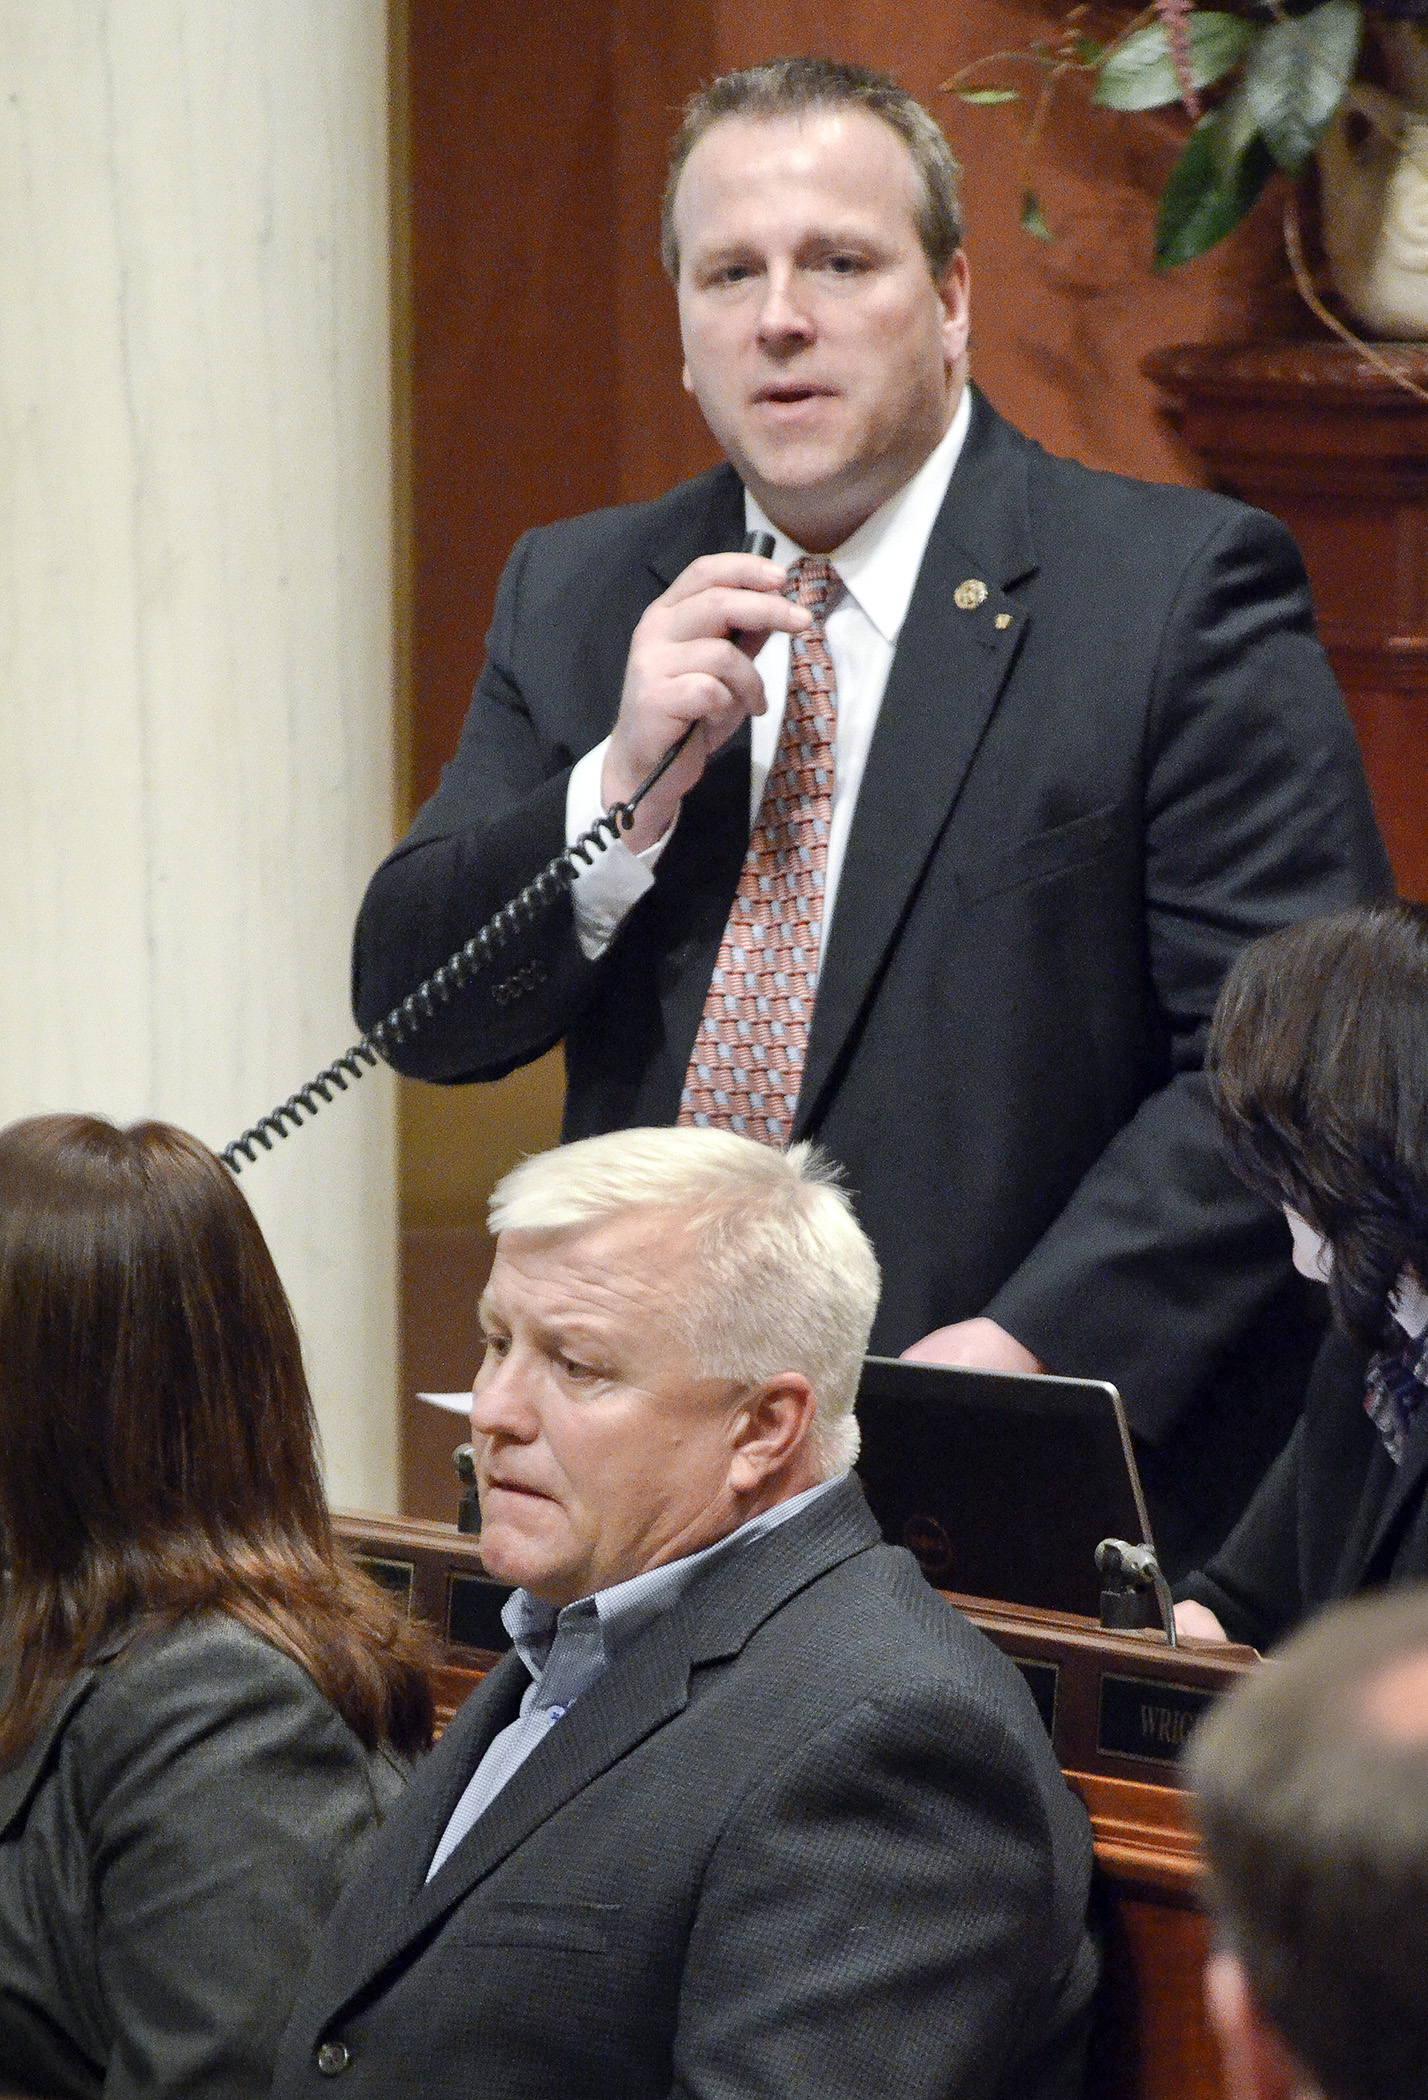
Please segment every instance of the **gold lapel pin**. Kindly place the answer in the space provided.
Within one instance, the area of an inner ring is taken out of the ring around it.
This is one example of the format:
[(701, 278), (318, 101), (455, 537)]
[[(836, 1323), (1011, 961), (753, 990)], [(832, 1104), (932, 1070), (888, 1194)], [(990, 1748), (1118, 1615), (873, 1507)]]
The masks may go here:
[(994, 624), (999, 631), (1004, 630), (1011, 624), (1012, 616), (1009, 612), (1003, 612), (996, 615)]
[(988, 592), (985, 582), (980, 579), (966, 579), (958, 585), (954, 591), (954, 602), (959, 609), (965, 611), (975, 610), (985, 602)]

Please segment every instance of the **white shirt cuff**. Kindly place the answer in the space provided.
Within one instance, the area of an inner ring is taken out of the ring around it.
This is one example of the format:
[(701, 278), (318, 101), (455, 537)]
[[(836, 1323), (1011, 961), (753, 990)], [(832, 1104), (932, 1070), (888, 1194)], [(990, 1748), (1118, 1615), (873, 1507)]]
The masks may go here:
[[(595, 961), (604, 953), (627, 914), (654, 883), (654, 869), (674, 829), (673, 823), (656, 842), (637, 855), (618, 837), (603, 852), (593, 849), (591, 863), (580, 867), (572, 888), (576, 935), (586, 960)], [(609, 741), (608, 737), (575, 764), (568, 780), (566, 814), (566, 841), (570, 846), (605, 814), (600, 782)]]

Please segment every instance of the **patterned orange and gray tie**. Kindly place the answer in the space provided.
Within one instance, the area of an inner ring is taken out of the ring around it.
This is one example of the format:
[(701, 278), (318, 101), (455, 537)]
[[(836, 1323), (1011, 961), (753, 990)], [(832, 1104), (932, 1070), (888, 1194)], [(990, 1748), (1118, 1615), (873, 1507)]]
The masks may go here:
[(723, 1127), (781, 1147), (789, 1143), (802, 1078), (818, 975), (834, 768), (836, 689), (823, 623), (842, 586), (827, 560), (807, 556), (791, 566), (786, 594), (811, 609), (816, 625), (791, 643), (789, 683), (780, 737), (764, 790), (688, 1068), (678, 1121), (682, 1125)]

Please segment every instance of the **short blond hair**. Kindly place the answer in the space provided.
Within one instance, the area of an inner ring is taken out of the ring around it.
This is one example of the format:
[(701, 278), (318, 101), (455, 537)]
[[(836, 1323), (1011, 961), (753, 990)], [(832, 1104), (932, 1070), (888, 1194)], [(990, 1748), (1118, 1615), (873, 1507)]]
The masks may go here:
[(832, 1477), (854, 1463), (860, 1442), (853, 1406), (880, 1291), (879, 1265), (832, 1164), (807, 1142), (783, 1152), (723, 1130), (672, 1127), (619, 1131), (583, 1140), (528, 1158), (504, 1177), (490, 1197), (490, 1231), (577, 1231), (633, 1210), (664, 1209), (683, 1230), (695, 1279), (671, 1298), (671, 1316), (704, 1375), (758, 1384), (790, 1370), (807, 1378), (817, 1401), (810, 1442), (823, 1478)]
[(680, 255), (674, 208), (680, 181), (693, 148), (724, 119), (779, 120), (848, 109), (861, 110), (883, 121), (907, 149), (918, 181), (917, 230), (932, 277), (940, 281), (962, 242), (960, 170), (942, 130), (930, 113), (886, 72), (811, 55), (781, 57), (719, 77), (689, 98), (671, 148), (661, 215), (661, 258), (668, 277), (679, 283)]

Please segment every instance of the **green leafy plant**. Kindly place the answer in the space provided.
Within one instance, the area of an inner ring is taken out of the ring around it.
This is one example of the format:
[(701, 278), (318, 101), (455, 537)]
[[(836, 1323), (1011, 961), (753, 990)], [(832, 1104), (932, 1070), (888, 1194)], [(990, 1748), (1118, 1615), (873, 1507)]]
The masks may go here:
[(1243, 219), (1277, 168), (1297, 177), (1348, 91), (1358, 65), (1367, 17), (1428, 18), (1428, 0), (1391, 0), (1380, 9), (1352, 0), (1323, 0), (1295, 10), (1277, 0), (1240, 12), (1196, 5), (1193, 0), (1158, 0), (1101, 41), (1087, 33), (1093, 7), (1071, 6), (1056, 37), (1037, 40), (1024, 52), (1000, 52), (978, 60), (943, 85), (965, 102), (985, 106), (1022, 101), (1022, 89), (981, 80), (991, 67), (1030, 63), (1041, 75), (1027, 132), (1022, 225), (1038, 238), (1052, 238), (1034, 181), (1035, 150), (1057, 89), (1071, 75), (1089, 80), (1093, 102), (1111, 110), (1137, 112), (1181, 104), (1194, 126), (1161, 196), (1155, 231), (1155, 266), (1169, 268), (1204, 253)]

